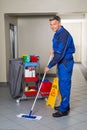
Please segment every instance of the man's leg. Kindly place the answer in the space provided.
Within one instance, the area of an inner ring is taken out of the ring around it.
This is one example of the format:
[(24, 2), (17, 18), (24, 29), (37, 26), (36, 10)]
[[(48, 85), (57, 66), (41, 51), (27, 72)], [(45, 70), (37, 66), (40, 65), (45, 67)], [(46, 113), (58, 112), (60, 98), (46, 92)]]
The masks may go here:
[(61, 64), (58, 68), (58, 72), (59, 84), (60, 92), (62, 97), (62, 101), (59, 108), (58, 112), (54, 113), (53, 112), (53, 117), (60, 117), (68, 114), (69, 110), (68, 110), (70, 107), (70, 98), (71, 84), (72, 70), (72, 68), (70, 72), (68, 71), (67, 70), (63, 64)]
[(70, 98), (71, 84), (71, 80), (67, 79), (64, 80), (63, 78), (63, 80), (59, 80), (60, 91), (62, 98), (62, 99), (59, 109), (62, 113), (63, 112), (67, 111), (70, 106)]

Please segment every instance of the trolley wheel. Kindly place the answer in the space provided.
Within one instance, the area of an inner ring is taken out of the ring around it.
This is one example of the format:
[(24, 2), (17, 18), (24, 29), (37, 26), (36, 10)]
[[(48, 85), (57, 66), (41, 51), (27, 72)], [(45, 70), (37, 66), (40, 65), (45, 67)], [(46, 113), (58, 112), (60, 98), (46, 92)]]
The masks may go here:
[(16, 103), (20, 103), (20, 99), (18, 99), (17, 98)]

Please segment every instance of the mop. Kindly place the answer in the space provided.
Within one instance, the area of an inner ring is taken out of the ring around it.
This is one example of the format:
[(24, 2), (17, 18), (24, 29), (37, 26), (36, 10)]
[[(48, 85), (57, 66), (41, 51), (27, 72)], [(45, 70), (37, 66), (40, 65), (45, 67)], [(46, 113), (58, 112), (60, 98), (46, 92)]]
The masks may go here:
[[(36, 102), (41, 88), (46, 75), (46, 72), (45, 72), (43, 77), (42, 80), (42, 81), (39, 88), (36, 96), (30, 111), (29, 114), (20, 114), (16, 116), (19, 118), (24, 118), (32, 120), (39, 120), (43, 117), (41, 116), (32, 115), (33, 110)], [(51, 54), (50, 56), (47, 66), (51, 60), (52, 56)]]

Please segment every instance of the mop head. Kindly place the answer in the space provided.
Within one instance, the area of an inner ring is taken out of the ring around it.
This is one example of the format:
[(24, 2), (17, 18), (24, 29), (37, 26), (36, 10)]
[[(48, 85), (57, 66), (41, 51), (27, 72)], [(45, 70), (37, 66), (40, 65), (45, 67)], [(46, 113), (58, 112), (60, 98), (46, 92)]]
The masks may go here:
[(23, 118), (33, 120), (39, 120), (43, 117), (42, 116), (38, 116), (34, 115), (35, 116), (32, 115), (24, 114), (20, 114), (16, 116), (19, 118)]

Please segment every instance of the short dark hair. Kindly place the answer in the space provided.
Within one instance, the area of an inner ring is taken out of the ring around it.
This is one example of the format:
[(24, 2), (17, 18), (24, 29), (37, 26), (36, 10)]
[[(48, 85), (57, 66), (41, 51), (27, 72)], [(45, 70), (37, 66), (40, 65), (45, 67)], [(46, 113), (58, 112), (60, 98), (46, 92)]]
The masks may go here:
[(56, 20), (60, 22), (61, 22), (61, 18), (58, 16), (52, 16), (49, 20), (49, 21)]

